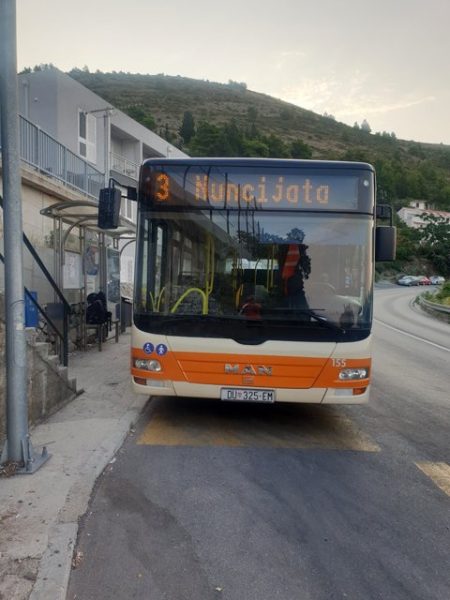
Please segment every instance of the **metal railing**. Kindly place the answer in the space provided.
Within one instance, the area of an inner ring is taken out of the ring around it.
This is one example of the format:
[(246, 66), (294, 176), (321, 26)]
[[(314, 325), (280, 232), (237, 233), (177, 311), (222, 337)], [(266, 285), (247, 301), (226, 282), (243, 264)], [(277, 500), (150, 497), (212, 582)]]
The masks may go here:
[(450, 306), (448, 305), (441, 304), (428, 300), (422, 296), (420, 296), (419, 299), (420, 304), (431, 311), (433, 311), (439, 313), (447, 314), (450, 319)]
[[(33, 296), (26, 286), (24, 288), (24, 293), (35, 307), (37, 311), (47, 326), (47, 333), (46, 338), (54, 340), (55, 350), (59, 356), (59, 360), (64, 366), (68, 366), (69, 319), (71, 312), (71, 307), (54, 280), (52, 276), (39, 255), (29, 240), (25, 233), (22, 233), (23, 241), (33, 260), (42, 274), (44, 279), (49, 285), (55, 301), (41, 305)], [(4, 256), (0, 251), (0, 262), (4, 264)], [(3, 199), (0, 194), (0, 208), (3, 209)]]
[(22, 116), (19, 116), (19, 137), (20, 157), (24, 162), (51, 177), (56, 179), (71, 188), (81, 192), (94, 199), (98, 200), (99, 190), (104, 184), (104, 174), (75, 154), (47, 133)]
[(139, 165), (136, 163), (122, 156), (112, 152), (110, 154), (110, 168), (116, 172), (121, 173), (133, 179), (137, 180), (139, 172)]
[[(68, 330), (69, 324), (70, 306), (64, 299), (61, 303), (62, 319), (61, 318), (62, 326), (58, 326), (57, 321), (48, 314), (48, 308), (40, 305), (38, 301), (33, 296), (26, 286), (24, 288), (24, 292), (27, 297), (35, 307), (37, 311), (49, 328), (47, 335), (50, 339), (53, 335), (56, 343), (55, 344), (60, 361), (64, 366), (68, 366)], [(4, 256), (0, 251), (0, 261), (4, 264)]]

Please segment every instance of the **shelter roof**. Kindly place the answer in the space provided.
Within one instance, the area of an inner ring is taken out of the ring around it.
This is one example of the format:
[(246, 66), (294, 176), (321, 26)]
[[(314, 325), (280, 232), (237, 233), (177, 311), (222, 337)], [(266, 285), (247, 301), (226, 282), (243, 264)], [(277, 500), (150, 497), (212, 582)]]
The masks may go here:
[(126, 234), (135, 234), (136, 230), (136, 225), (120, 215), (119, 220), (119, 227), (116, 229), (101, 229), (97, 226), (98, 214), (98, 203), (92, 201), (86, 200), (84, 201), (71, 201), (55, 203), (45, 208), (40, 211), (42, 215), (55, 219), (61, 219), (63, 223), (73, 226), (82, 227), (100, 233), (104, 233), (112, 237), (120, 237)]

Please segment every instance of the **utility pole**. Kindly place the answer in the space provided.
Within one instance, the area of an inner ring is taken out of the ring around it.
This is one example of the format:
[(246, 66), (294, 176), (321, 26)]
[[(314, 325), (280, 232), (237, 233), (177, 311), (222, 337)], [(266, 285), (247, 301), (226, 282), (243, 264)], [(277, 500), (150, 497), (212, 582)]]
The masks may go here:
[(32, 449), (28, 426), (27, 371), (27, 356), (24, 305), (23, 262), (22, 247), (23, 243), (19, 137), (16, 38), (16, 0), (0, 0), (0, 96), (3, 196), (4, 227), (6, 356), (6, 408), (7, 438), (0, 461), (16, 463), (16, 473), (33, 473), (48, 459), (45, 447), (42, 456), (36, 457)]
[(112, 106), (98, 109), (88, 110), (84, 112), (86, 116), (90, 114), (96, 115), (99, 113), (103, 113), (104, 125), (104, 186), (108, 188), (110, 173), (110, 137), (111, 139), (110, 130), (111, 116), (114, 112), (114, 108)]

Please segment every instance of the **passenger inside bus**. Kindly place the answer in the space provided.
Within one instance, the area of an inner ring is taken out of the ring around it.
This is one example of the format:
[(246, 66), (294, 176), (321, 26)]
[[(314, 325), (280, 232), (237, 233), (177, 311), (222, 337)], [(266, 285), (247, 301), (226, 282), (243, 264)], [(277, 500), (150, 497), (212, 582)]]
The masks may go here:
[(291, 309), (308, 309), (308, 304), (304, 289), (304, 281), (309, 278), (311, 270), (311, 261), (307, 252), (308, 246), (302, 243), (297, 244), (281, 245), (279, 248), (279, 262), (281, 271), (282, 291), (285, 300), (284, 304)]
[(256, 301), (255, 296), (251, 295), (246, 300), (240, 311), (240, 314), (251, 320), (257, 320), (261, 319), (261, 312), (262, 308), (260, 304)]

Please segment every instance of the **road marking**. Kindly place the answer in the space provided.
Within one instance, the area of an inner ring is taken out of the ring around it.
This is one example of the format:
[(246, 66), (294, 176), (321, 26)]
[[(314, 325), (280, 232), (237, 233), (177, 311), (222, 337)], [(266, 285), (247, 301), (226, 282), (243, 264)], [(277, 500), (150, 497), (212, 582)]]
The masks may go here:
[(143, 445), (178, 446), (210, 446), (247, 448), (251, 447), (264, 448), (347, 450), (370, 452), (380, 452), (379, 446), (372, 442), (352, 421), (335, 410), (322, 407), (311, 408), (271, 407), (267, 410), (258, 410), (258, 407), (244, 408), (214, 407), (210, 403), (204, 404), (200, 410), (198, 406), (188, 407), (184, 404), (175, 402), (170, 404), (166, 401), (157, 406), (144, 430), (136, 442)]
[(445, 351), (450, 352), (450, 348), (437, 344), (415, 335), (406, 332), (393, 326), (387, 324), (377, 319), (374, 319), (374, 323), (375, 322), (384, 326), (385, 327), (395, 331), (404, 335), (420, 341)]
[(426, 475), (443, 491), (450, 497), (450, 465), (444, 462), (439, 462), (435, 463), (431, 462), (420, 462), (414, 464)]

